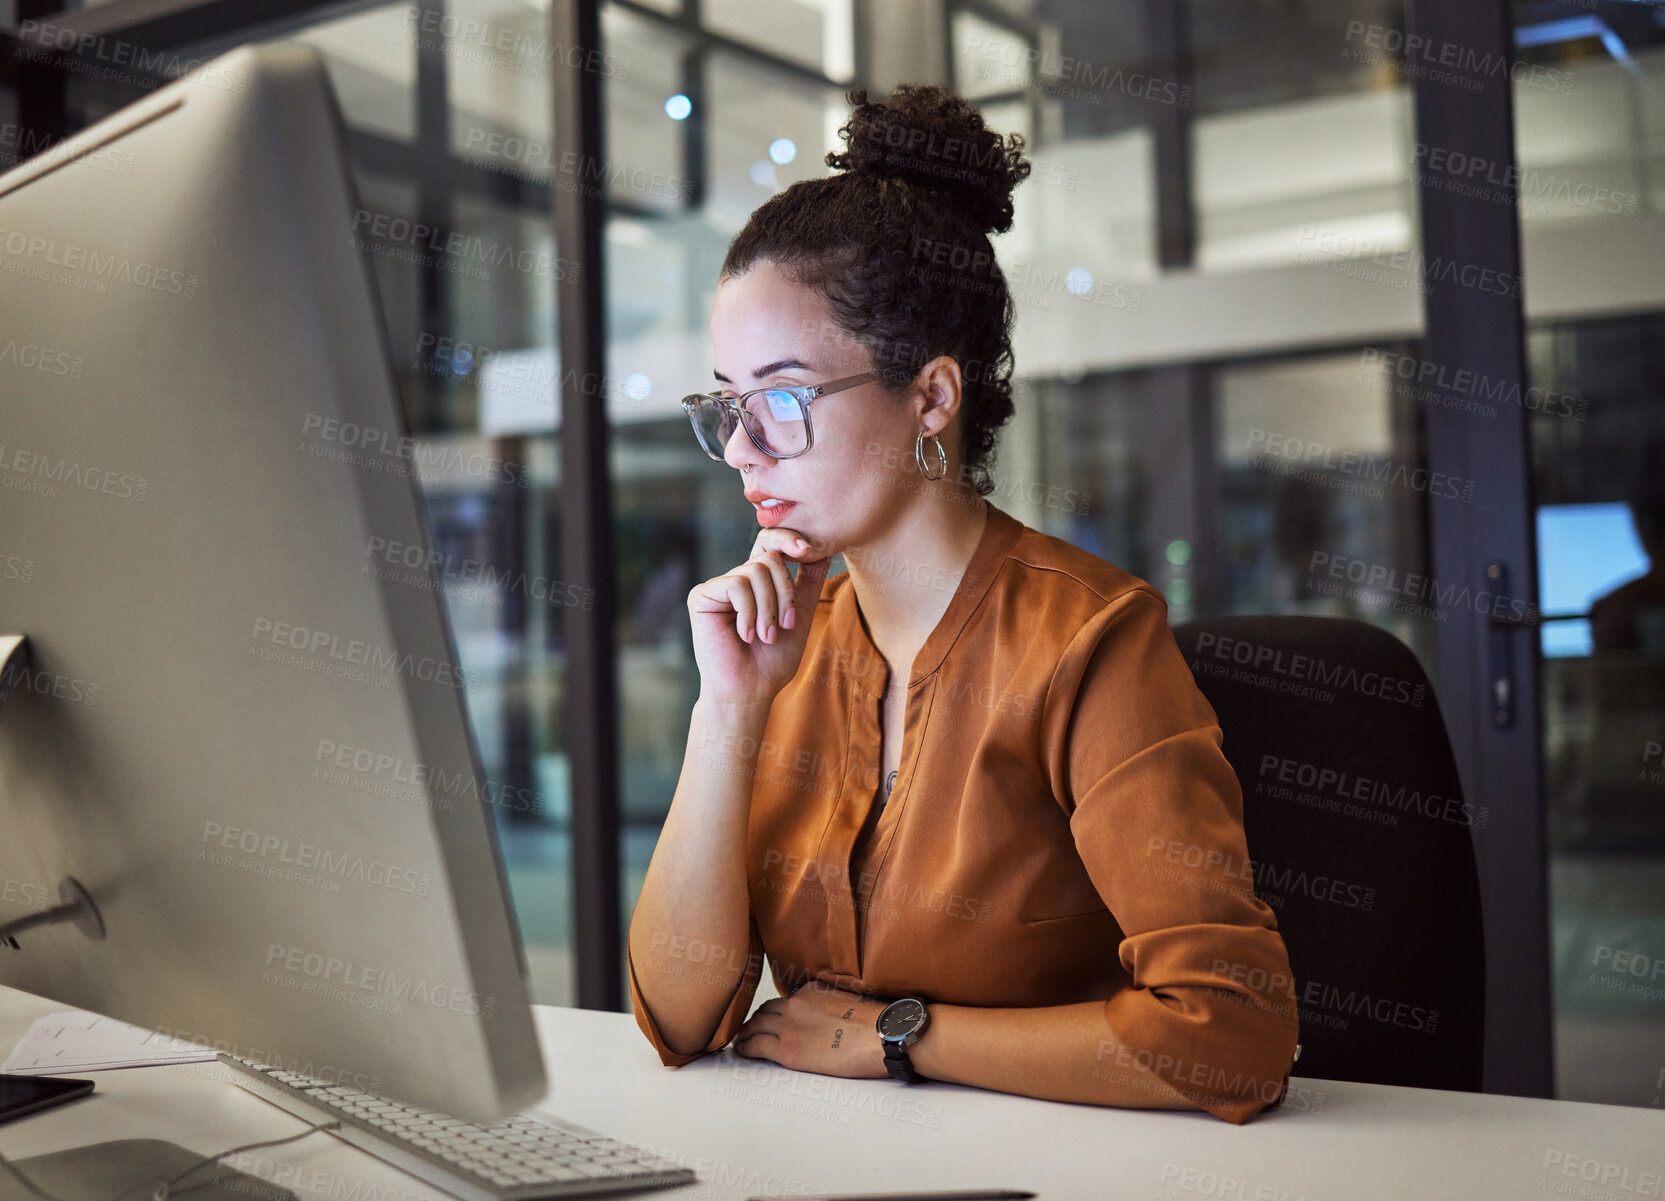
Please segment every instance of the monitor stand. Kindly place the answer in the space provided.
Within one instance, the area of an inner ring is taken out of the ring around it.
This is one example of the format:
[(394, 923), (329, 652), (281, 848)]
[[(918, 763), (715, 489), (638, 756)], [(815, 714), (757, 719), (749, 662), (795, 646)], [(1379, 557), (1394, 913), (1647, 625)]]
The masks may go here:
[(61, 879), (59, 887), (60, 905), (0, 925), (0, 945), (16, 950), (21, 949), (15, 936), (39, 927), (62, 923), (72, 923), (89, 939), (95, 941), (102, 940), (106, 933), (101, 913), (91, 895), (79, 881), (70, 875)]
[(27, 637), (23, 635), (9, 634), (0, 636), (0, 707), (4, 706), (14, 685), (21, 679), (27, 687), (27, 676), (30, 664), (30, 653)]
[[(126, 1201), (152, 1201), (156, 1184), (179, 1175), (202, 1160), (204, 1156), (165, 1141), (127, 1138), (12, 1161), (36, 1187), (60, 1201), (111, 1201), (119, 1196)], [(205, 1164), (170, 1188), (170, 1194), (182, 1194), (194, 1201), (298, 1201), (291, 1191), (222, 1164)], [(0, 1201), (40, 1201), (13, 1176), (0, 1168)]]
[[(89, 891), (71, 875), (60, 880), (60, 906), (6, 923), (0, 923), (0, 945), (19, 950), (15, 936), (37, 927), (72, 921), (91, 941), (103, 940), (106, 932), (101, 914)], [(6, 703), (14, 686), (21, 680), (27, 689), (31, 658), (27, 636), (16, 634), (0, 635), (0, 709)]]
[[(204, 1156), (163, 1140), (128, 1139), (102, 1142), (12, 1161), (34, 1186), (60, 1201), (108, 1201), (132, 1191), (129, 1201), (151, 1201), (155, 1185), (194, 1167)], [(44, 925), (71, 922), (93, 941), (105, 937), (104, 921), (91, 895), (75, 878), (66, 876), (60, 883), (60, 905), (0, 926), (0, 947), (21, 950), (15, 936)], [(226, 1166), (205, 1164), (174, 1187), (190, 1193), (194, 1201), (298, 1201), (292, 1192)], [(0, 707), (20, 678), (26, 686), (30, 659), (27, 637), (20, 635), (0, 635)], [(0, 1168), (0, 1201), (40, 1201), (15, 1175)]]

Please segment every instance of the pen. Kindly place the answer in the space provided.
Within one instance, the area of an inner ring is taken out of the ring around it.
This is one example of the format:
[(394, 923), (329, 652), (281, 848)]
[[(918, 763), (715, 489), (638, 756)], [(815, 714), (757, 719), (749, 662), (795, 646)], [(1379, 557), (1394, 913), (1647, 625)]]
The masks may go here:
[[(997, 1189), (998, 1190), (942, 1191), (794, 1196), (790, 1201), (1025, 1201), (1038, 1195), (1028, 1191)], [(778, 1197), (749, 1197), (746, 1201), (787, 1201)]]

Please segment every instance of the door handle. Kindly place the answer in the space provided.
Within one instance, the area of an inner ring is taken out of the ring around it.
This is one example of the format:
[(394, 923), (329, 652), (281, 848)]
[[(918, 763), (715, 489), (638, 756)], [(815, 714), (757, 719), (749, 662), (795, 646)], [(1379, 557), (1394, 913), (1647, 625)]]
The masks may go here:
[[(1511, 728), (1515, 720), (1516, 691), (1513, 635), (1518, 629), (1535, 627), (1536, 621), (1510, 610), (1501, 612), (1495, 604), (1487, 619), (1487, 682), (1494, 728)], [(1508, 596), (1509, 573), (1506, 563), (1495, 561), (1487, 565), (1485, 573), (1490, 590), (1498, 598)]]

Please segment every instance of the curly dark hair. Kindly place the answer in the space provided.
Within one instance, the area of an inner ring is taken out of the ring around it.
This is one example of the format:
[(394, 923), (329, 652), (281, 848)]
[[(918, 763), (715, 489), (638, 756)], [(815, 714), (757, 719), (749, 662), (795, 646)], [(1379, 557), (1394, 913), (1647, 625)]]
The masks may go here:
[(964, 471), (980, 496), (995, 490), (988, 469), (998, 431), (1014, 414), (1011, 393), (1013, 302), (988, 237), (1012, 226), (1012, 191), (1030, 172), (1021, 134), (1002, 135), (987, 129), (980, 113), (964, 99), (938, 85), (904, 84), (883, 100), (870, 101), (864, 88), (847, 94), (854, 111), (839, 132), (847, 149), (826, 155), (826, 163), (842, 173), (797, 182), (756, 209), (728, 249), (720, 278), (742, 275), (760, 260), (768, 260), (824, 298), (836, 323), (869, 354), (885, 388), (899, 396), (928, 361), (945, 354), (959, 361), (963, 383), (960, 415)]

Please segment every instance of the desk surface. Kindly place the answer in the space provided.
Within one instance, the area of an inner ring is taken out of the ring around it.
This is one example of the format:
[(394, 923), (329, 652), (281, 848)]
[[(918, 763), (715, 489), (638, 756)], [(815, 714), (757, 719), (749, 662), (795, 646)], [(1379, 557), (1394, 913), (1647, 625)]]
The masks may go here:
[[(1618, 1201), (1665, 1198), (1665, 1111), (1296, 1079), (1285, 1107), (1239, 1128), (1200, 1113), (1125, 1110), (1036, 1100), (947, 1084), (834, 1079), (721, 1052), (676, 1069), (663, 1068), (628, 1014), (539, 1006), (535, 1013), (553, 1090), (542, 1107), (585, 1125), (671, 1154), (700, 1174), (700, 1184), (615, 1195), (682, 1201), (728, 1201), (754, 1194), (1003, 1187), (1029, 1189), (1048, 1201), (1349, 1201), (1371, 1197), (1427, 1201), (1563, 1197)], [(305, 1124), (234, 1085), (219, 1064), (194, 1064), (86, 1073), (98, 1086), (89, 1098), (0, 1127), (0, 1150), (15, 1158), (113, 1138), (165, 1138), (202, 1154), (299, 1131)], [(306, 1197), (345, 1201), (445, 1201), (448, 1195), (320, 1133), (295, 1144), (231, 1157), (231, 1165)], [(35, 1018), (64, 1005), (0, 987), (0, 1045), (9, 1051)]]

